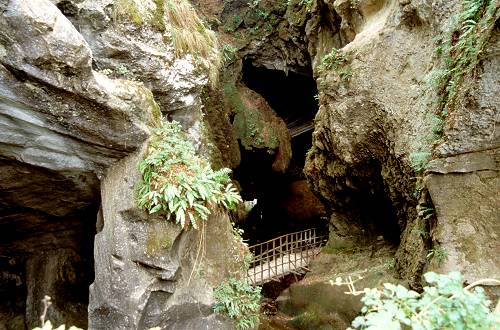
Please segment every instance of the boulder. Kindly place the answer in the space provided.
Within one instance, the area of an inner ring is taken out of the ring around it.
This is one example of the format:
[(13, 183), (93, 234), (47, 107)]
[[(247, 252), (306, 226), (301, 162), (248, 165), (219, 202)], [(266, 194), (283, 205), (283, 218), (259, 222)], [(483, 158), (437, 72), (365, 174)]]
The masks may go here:
[(161, 217), (148, 216), (146, 212), (138, 210), (135, 204), (135, 185), (139, 177), (136, 167), (141, 155), (133, 153), (109, 169), (102, 183), (102, 230), (96, 234), (94, 253), (95, 263), (95, 280), (90, 289), (89, 316), (89, 329), (146, 329), (158, 326), (163, 329), (231, 329), (231, 324), (214, 316), (212, 291), (225, 277), (237, 275), (247, 249), (232, 233), (228, 215), (223, 213), (213, 214), (199, 230), (184, 231), (178, 226)]

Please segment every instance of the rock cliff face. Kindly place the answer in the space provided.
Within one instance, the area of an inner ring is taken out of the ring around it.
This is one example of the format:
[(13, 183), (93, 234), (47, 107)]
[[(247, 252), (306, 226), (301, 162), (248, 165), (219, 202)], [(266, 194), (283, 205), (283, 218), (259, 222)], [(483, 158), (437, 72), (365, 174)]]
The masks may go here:
[[(440, 246), (448, 252), (448, 260), (438, 268), (444, 270), (456, 269), (464, 272), (469, 282), (498, 272), (498, 260), (493, 251), (499, 247), (494, 233), (498, 233), (498, 160), (499, 134), (494, 128), (498, 121), (498, 78), (494, 78), (499, 69), (498, 60), (494, 53), (498, 46), (498, 32), (494, 32), (488, 48), (483, 57), (477, 78), (466, 77), (469, 87), (463, 101), (447, 119), (443, 136), (435, 147), (434, 156), (423, 176), (423, 187), (416, 186), (414, 170), (411, 163), (411, 155), (417, 152), (430, 132), (429, 115), (433, 104), (428, 102), (429, 94), (428, 80), (438, 64), (433, 40), (447, 28), (442, 19), (449, 20), (460, 8), (459, 3), (439, 2), (429, 4), (417, 1), (360, 1), (356, 2), (336, 1), (335, 8), (343, 20), (341, 30), (353, 39), (340, 50), (346, 54), (350, 73), (347, 79), (334, 70), (326, 71), (318, 70), (318, 84), (320, 88), (320, 109), (316, 119), (313, 148), (309, 154), (305, 171), (314, 189), (334, 207), (331, 222), (338, 236), (361, 235), (369, 227), (396, 243), (401, 241), (397, 255), (397, 267), (403, 277), (411, 281), (417, 279), (425, 262), (426, 242), (415, 232), (428, 229), (433, 246)], [(422, 226), (420, 211), (424, 202), (435, 206), (435, 220)], [(423, 201), (414, 193), (416, 189), (429, 190), (428, 200)], [(485, 243), (483, 247), (465, 244), (471, 239)], [(483, 196), (482, 202), (473, 200), (479, 195)], [(469, 267), (477, 262), (477, 267)]]
[(112, 80), (92, 69), (92, 53), (87, 42), (55, 5), (47, 1), (1, 1), (0, 6), (0, 77), (0, 152), (1, 174), (0, 195), (2, 236), (0, 248), (2, 257), (2, 278), (8, 279), (2, 283), (2, 324), (13, 329), (34, 326), (40, 312), (40, 299), (46, 294), (54, 297), (54, 307), (48, 315), (56, 322), (71, 321), (82, 326), (86, 325), (86, 288), (92, 279), (92, 261), (90, 255), (95, 215), (99, 201), (99, 179), (107, 166), (138, 147), (148, 135), (147, 124), (151, 117), (153, 104), (151, 92), (138, 83), (124, 80)]
[[(437, 93), (427, 85), (441, 64), (435, 53), (436, 38), (446, 32), (453, 15), (460, 11), (460, 1), (390, 0), (234, 1), (192, 0), (211, 28), (219, 32), (221, 45), (211, 44), (210, 56), (223, 54), (219, 83), (208, 77), (212, 67), (207, 58), (193, 56), (174, 47), (176, 35), (160, 0), (0, 0), (0, 297), (0, 329), (23, 329), (38, 325), (41, 297), (51, 295), (54, 302), (47, 315), (52, 321), (97, 329), (145, 329), (157, 326), (166, 329), (229, 329), (232, 325), (212, 314), (212, 289), (226, 276), (237, 273), (246, 249), (232, 234), (228, 214), (215, 214), (200, 232), (187, 232), (135, 208), (134, 188), (139, 174), (136, 169), (151, 130), (162, 117), (179, 120), (202, 154), (209, 155), (215, 167), (233, 167), (245, 194), (274, 192), (265, 185), (284, 182), (290, 192), (267, 197), (267, 205), (275, 210), (274, 199), (281, 198), (279, 207), (288, 217), (303, 222), (312, 217), (329, 216), (330, 241), (303, 282), (293, 285), (282, 298), (282, 309), (294, 316), (320, 315), (315, 325), (347, 326), (360, 307), (357, 299), (346, 299), (325, 282), (336, 276), (362, 275), (365, 280), (356, 285), (374, 286), (389, 280), (399, 280), (418, 289), (423, 270), (461, 270), (468, 282), (500, 273), (499, 245), (500, 225), (500, 133), (499, 35), (497, 22), (476, 69), (464, 78), (460, 99), (442, 124), (441, 136), (430, 143), (427, 138), (436, 126), (430, 110)], [(291, 151), (306, 149), (307, 143), (293, 137), (308, 130), (315, 114), (312, 146), (305, 160)], [(433, 156), (422, 172), (417, 158), (425, 146)], [(289, 110), (296, 105), (279, 99), (295, 99), (300, 111)], [(306, 189), (301, 167), (310, 186)], [(303, 203), (307, 208), (296, 210)]]
[[(141, 156), (139, 152), (160, 117), (160, 110), (181, 121), (193, 138), (199, 140), (202, 133), (201, 110), (201, 90), (207, 83), (207, 75), (200, 71), (191, 56), (176, 56), (167, 32), (155, 30), (150, 24), (140, 24), (117, 10), (114, 1), (95, 1), (1, 0), (0, 5), (0, 182), (0, 295), (0, 328), (13, 329), (31, 328), (38, 325), (43, 295), (51, 295), (53, 303), (46, 317), (56, 324), (65, 323), (82, 327), (116, 329), (145, 328), (155, 326), (183, 329), (207, 326), (223, 329), (229, 325), (213, 317), (211, 291), (223, 277), (238, 270), (244, 247), (234, 240), (227, 214), (214, 216), (202, 235), (181, 233), (158, 219), (152, 219), (135, 208), (134, 186), (138, 176), (136, 165)], [(130, 3), (148, 19), (155, 8), (153, 1)], [(89, 320), (87, 325), (88, 286), (92, 283)], [(220, 259), (228, 243), (236, 249)]]
[(136, 208), (134, 194), (134, 189), (139, 176), (136, 166), (142, 154), (138, 153), (129, 156), (111, 167), (102, 183), (102, 210), (100, 221), (103, 226), (96, 235), (94, 252), (96, 277), (90, 289), (89, 320), (89, 329), (147, 329), (158, 326), (164, 329), (231, 329), (230, 323), (215, 318), (212, 309), (213, 301), (212, 290), (226, 277), (238, 274), (246, 249), (233, 235), (229, 216), (222, 214), (213, 215), (199, 231), (182, 232), (177, 225), (167, 222), (161, 218), (154, 218)]
[[(313, 146), (309, 153), (304, 170), (312, 186), (330, 209), (330, 249), (348, 251), (354, 246), (362, 251), (352, 250), (343, 262), (363, 258), (364, 249), (378, 250), (383, 243), (396, 247), (392, 269), (385, 269), (387, 274), (401, 278), (412, 286), (419, 288), (422, 271), (435, 270), (445, 272), (453, 270), (461, 271), (468, 282), (498, 274), (499, 224), (499, 156), (500, 136), (496, 128), (499, 118), (499, 94), (498, 29), (493, 32), (475, 75), (465, 77), (466, 91), (460, 95), (461, 101), (445, 121), (442, 137), (433, 146), (432, 158), (421, 177), (416, 173), (412, 157), (426, 144), (432, 124), (429, 117), (435, 105), (428, 100), (436, 96), (429, 89), (429, 79), (439, 66), (439, 59), (435, 54), (436, 38), (447, 29), (452, 16), (461, 9), (459, 1), (357, 1), (335, 1), (331, 6), (341, 18), (340, 35), (344, 37), (339, 53), (346, 57), (335, 57), (328, 70), (328, 58), (314, 58), (321, 107), (315, 119)], [(314, 284), (314, 276), (348, 274), (327, 270), (318, 264), (308, 276)], [(319, 39), (314, 46), (317, 54), (321, 54), (324, 42)], [(324, 256), (323, 265), (338, 259), (338, 255)], [(357, 266), (378, 270), (365, 262)], [(320, 307), (321, 312), (327, 314), (332, 308)]]

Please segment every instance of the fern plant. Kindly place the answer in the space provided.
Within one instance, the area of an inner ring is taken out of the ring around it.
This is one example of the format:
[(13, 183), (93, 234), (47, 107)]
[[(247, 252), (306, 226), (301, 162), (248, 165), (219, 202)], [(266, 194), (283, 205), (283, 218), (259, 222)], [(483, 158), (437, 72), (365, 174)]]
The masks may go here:
[(259, 316), (261, 293), (260, 295), (261, 287), (253, 287), (246, 279), (240, 280), (231, 277), (214, 290), (214, 296), (216, 303), (213, 311), (226, 315), (235, 321), (237, 329), (250, 329), (256, 327), (259, 321)]
[(329, 70), (337, 70), (341, 68), (347, 61), (347, 56), (341, 51), (334, 47), (331, 51), (322, 58), (322, 61), (318, 68), (320, 71)]
[(416, 173), (422, 173), (426, 168), (432, 155), (431, 154), (430, 152), (421, 151), (419, 152), (415, 152), (410, 154), (410, 159), (412, 168), (413, 168)]
[(453, 111), (460, 99), (469, 87), (465, 84), (467, 77), (474, 77), (482, 55), (492, 34), (496, 22), (500, 17), (498, 0), (462, 0), (462, 9), (452, 20), (452, 25), (449, 32), (439, 37), (440, 41), (436, 51), (441, 60), (441, 65), (430, 73), (428, 81), (429, 89), (434, 91), (437, 95), (437, 99), (432, 106), (433, 111), (427, 119), (431, 127), (431, 132), (423, 139), (427, 144), (409, 157), (416, 173), (423, 173), (432, 155), (432, 146), (443, 136), (446, 117)]
[(352, 76), (352, 69), (348, 65), (348, 56), (343, 52), (337, 48), (333, 48), (330, 52), (323, 57), (321, 62), (318, 67), (318, 72), (323, 72), (331, 70), (332, 71), (339, 75), (341, 79), (345, 81), (349, 81)]
[(454, 25), (450, 33), (443, 38), (444, 41), (438, 46), (437, 53), (442, 57), (444, 65), (443, 69), (439, 70), (437, 75), (433, 80), (432, 84), (437, 87), (438, 93), (441, 97), (438, 109), (442, 116), (446, 116), (454, 106), (459, 88), (462, 86), (465, 77), (474, 73), (479, 63), (480, 57), (485, 48), (493, 30), (496, 22), (500, 16), (499, 4), (497, 0), (462, 0), (462, 10), (458, 13), (454, 19)]
[(160, 213), (173, 220), (183, 229), (198, 228), (198, 222), (207, 220), (211, 212), (220, 207), (227, 209), (232, 209), (242, 200), (239, 194), (232, 184), (229, 175), (231, 170), (226, 168), (216, 171), (212, 170), (209, 162), (197, 155), (193, 144), (182, 131), (179, 122), (166, 122), (159, 128), (154, 131), (144, 160), (139, 163), (139, 168), (142, 178), (138, 186), (138, 206), (152, 213)]
[(426, 256), (427, 259), (430, 260), (434, 261), (438, 266), (441, 266), (448, 258), (448, 253), (443, 247), (439, 245), (435, 245), (432, 249), (429, 250)]

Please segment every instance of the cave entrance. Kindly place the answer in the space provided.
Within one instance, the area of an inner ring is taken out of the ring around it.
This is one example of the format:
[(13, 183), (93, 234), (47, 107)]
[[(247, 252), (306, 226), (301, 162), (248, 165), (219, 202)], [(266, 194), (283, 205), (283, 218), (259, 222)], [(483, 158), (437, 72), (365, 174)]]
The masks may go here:
[(254, 65), (251, 59), (245, 59), (243, 63), (243, 83), (249, 88), (260, 94), (267, 102), (277, 115), (283, 119), (286, 124), (291, 136), (292, 158), (286, 172), (273, 172), (272, 167), (274, 156), (264, 151), (248, 150), (241, 148), (242, 159), (241, 164), (235, 171), (235, 176), (242, 186), (242, 197), (247, 201), (251, 201), (255, 204), (245, 220), (239, 225), (244, 231), (243, 237), (251, 245), (266, 241), (278, 236), (311, 228), (317, 228), (321, 234), (328, 234), (328, 223), (325, 219), (325, 209), (319, 200), (314, 196), (307, 183), (302, 171), (304, 166), (306, 154), (310, 148), (312, 141), (313, 121), (318, 109), (316, 84), (310, 68), (305, 69), (300, 73), (268, 69)]

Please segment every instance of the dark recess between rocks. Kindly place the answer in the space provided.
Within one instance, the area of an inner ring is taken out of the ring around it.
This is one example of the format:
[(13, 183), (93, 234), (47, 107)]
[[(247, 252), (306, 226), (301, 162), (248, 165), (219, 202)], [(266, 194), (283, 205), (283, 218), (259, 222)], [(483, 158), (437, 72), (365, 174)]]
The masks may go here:
[[(242, 148), (242, 159), (241, 164), (235, 171), (235, 176), (242, 186), (242, 195), (245, 200), (257, 199), (257, 203), (244, 223), (239, 226), (245, 231), (244, 238), (252, 244), (268, 240), (287, 233), (315, 227), (327, 234), (327, 222), (322, 216), (323, 207), (316, 198), (308, 206), (298, 202), (303, 194), (312, 195), (307, 187), (302, 170), (304, 166), (305, 156), (311, 146), (312, 136), (312, 129), (291, 138), (292, 158), (289, 166), (285, 173), (273, 172), (271, 167), (274, 157), (265, 151), (253, 150), (249, 151)], [(317, 89), (310, 69), (304, 70), (311, 72), (310, 75), (268, 69), (261, 67), (254, 66), (251, 60), (247, 59), (243, 61), (243, 82), (251, 89), (263, 96), (276, 113), (284, 120), (293, 135), (294, 129), (312, 124), (315, 115), (318, 109), (318, 104), (316, 99)], [(291, 207), (297, 210), (301, 208), (307, 210), (299, 214), (295, 212), (290, 212)]]

